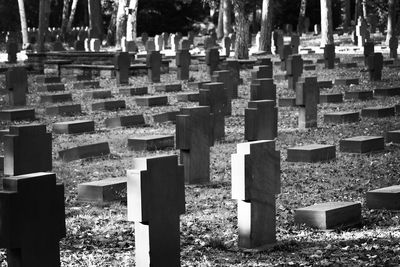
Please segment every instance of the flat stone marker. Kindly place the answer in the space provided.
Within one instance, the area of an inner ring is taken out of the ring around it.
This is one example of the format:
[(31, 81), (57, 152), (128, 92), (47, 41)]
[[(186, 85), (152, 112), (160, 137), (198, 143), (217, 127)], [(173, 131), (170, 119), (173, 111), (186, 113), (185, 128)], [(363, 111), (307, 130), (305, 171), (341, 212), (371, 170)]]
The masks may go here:
[(73, 89), (82, 89), (99, 88), (100, 86), (100, 85), (99, 81), (77, 81), (72, 83), (73, 87)]
[(126, 127), (141, 126), (145, 125), (145, 120), (142, 114), (136, 114), (138, 115), (119, 116), (121, 117), (108, 118), (105, 120), (105, 124), (107, 128)]
[(116, 79), (117, 85), (125, 84), (129, 84), (129, 78), (130, 74), (129, 69), (131, 61), (130, 56), (128, 52), (117, 52), (114, 57), (114, 65), (116, 72)]
[(65, 85), (62, 83), (45, 83), (47, 84), (42, 84), (37, 87), (38, 91), (41, 92), (54, 92), (65, 91)]
[(58, 76), (51, 76), (39, 75), (35, 77), (36, 83), (40, 83), (44, 84), (51, 83), (49, 84), (57, 83), (61, 83), (61, 78)]
[(182, 91), (182, 84), (178, 83), (176, 84), (166, 84), (156, 85), (153, 87), (156, 92), (175, 92)]
[(68, 102), (72, 101), (72, 94), (70, 93), (62, 93), (60, 94), (42, 95), (40, 97), (40, 103), (53, 103)]
[(304, 64), (303, 69), (307, 71), (316, 70), (316, 65), (305, 65)]
[(63, 105), (47, 107), (45, 111), (46, 115), (53, 115), (67, 116), (71, 116), (82, 113), (81, 105), (79, 104), (70, 104), (68, 105)]
[(93, 120), (76, 120), (74, 121), (69, 121), (54, 123), (53, 126), (53, 133), (60, 134), (79, 134), (93, 132), (95, 131), (95, 124)]
[(59, 241), (66, 236), (64, 195), (64, 184), (56, 184), (56, 175), (53, 173), (43, 173), (38, 172), (19, 176), (7, 177), (2, 180), (2, 186), (3, 190), (0, 191), (0, 205), (2, 208), (2, 215), (0, 219), (1, 230), (0, 230), (1, 248), (7, 248), (7, 260), (8, 266), (61, 266), (60, 261), (60, 256)]
[(60, 151), (59, 152), (59, 157), (62, 161), (67, 162), (73, 161), (75, 160), (91, 158), (104, 156), (110, 154), (110, 151), (108, 142), (101, 142), (103, 143), (98, 143), (86, 145), (79, 146), (64, 150)]
[(400, 144), (400, 130), (395, 130), (393, 131), (388, 131), (386, 134), (386, 141), (389, 142)]
[(363, 108), (361, 111), (361, 113), (362, 117), (379, 118), (395, 116), (395, 108), (393, 107), (369, 107), (367, 108)]
[(205, 61), (207, 65), (207, 72), (209, 75), (209, 77), (212, 77), (214, 71), (218, 70), (219, 60), (219, 52), (217, 48), (212, 48), (207, 50), (206, 49)]
[(189, 92), (185, 93), (180, 93), (176, 94), (177, 100), (179, 102), (198, 102), (200, 94), (197, 92)]
[(324, 123), (331, 124), (338, 124), (349, 123), (358, 122), (360, 119), (360, 113), (358, 112), (336, 112), (334, 113), (328, 113), (324, 114)]
[(102, 110), (111, 111), (115, 110), (124, 109), (126, 108), (125, 100), (109, 100), (111, 101), (106, 101), (92, 104), (92, 111), (98, 111)]
[(9, 104), (15, 106), (26, 106), (26, 95), (28, 92), (28, 79), (27, 70), (23, 67), (12, 67), (7, 70), (5, 75), (6, 79), (6, 90), (8, 91), (9, 99)]
[(332, 160), (336, 158), (336, 147), (333, 145), (310, 144), (312, 145), (301, 146), (289, 148), (287, 150), (287, 162), (307, 162), (311, 163)]
[(238, 217), (239, 247), (251, 249), (270, 246), (276, 243), (276, 204), (275, 195), (281, 193), (280, 168), (280, 152), (275, 150), (275, 141), (259, 141), (237, 144), (237, 153), (231, 155), (232, 163), (232, 199), (238, 200)]
[(376, 151), (380, 151), (385, 149), (384, 138), (381, 136), (356, 136), (358, 137), (353, 137), (345, 139), (340, 140), (340, 152), (357, 153), (366, 153)]
[(170, 112), (159, 113), (161, 114), (156, 114), (152, 116), (153, 118), (153, 122), (156, 123), (160, 123), (169, 122), (175, 123), (176, 121), (176, 117), (179, 113), (179, 111), (168, 111)]
[(367, 192), (366, 197), (366, 204), (369, 209), (375, 209), (396, 210), (400, 210), (400, 186), (398, 185), (393, 185), (395, 186), (391, 186), (373, 190)]
[(359, 78), (335, 78), (334, 83), (336, 85), (345, 85), (345, 86), (353, 84), (358, 85), (359, 83)]
[(83, 183), (78, 185), (78, 201), (95, 203), (99, 204), (103, 204), (116, 201), (122, 201), (126, 199), (127, 191), (127, 177), (118, 177), (116, 178), (107, 178), (102, 180)]
[(150, 136), (145, 136), (128, 138), (128, 149), (138, 151), (147, 150), (145, 151), (161, 150), (169, 148), (174, 148), (175, 144), (174, 136), (172, 135), (148, 135)]
[(344, 98), (347, 100), (369, 100), (373, 99), (373, 95), (374, 95), (372, 90), (370, 91), (346, 91), (344, 94)]
[(374, 89), (374, 96), (378, 97), (382, 97), (399, 96), (400, 94), (400, 87), (389, 87), (387, 88), (380, 88)]
[(245, 140), (249, 141), (264, 140), (273, 140), (277, 137), (278, 133), (278, 109), (276, 108), (275, 101), (271, 100), (260, 100), (258, 101), (250, 101), (248, 104), (248, 108), (245, 109)]
[(111, 90), (93, 90), (95, 91), (84, 92), (84, 97), (86, 97), (94, 99), (102, 99), (111, 98), (112, 96)]
[(278, 101), (278, 106), (281, 107), (295, 107), (296, 105), (296, 98), (279, 98)]
[(180, 161), (184, 166), (184, 172), (185, 182), (189, 184), (204, 184), (210, 182), (210, 148), (213, 144), (212, 118), (210, 114), (211, 110), (209, 106), (199, 106), (201, 107), (185, 108), (181, 109), (181, 114), (177, 115), (176, 130), (176, 145), (177, 149), (180, 149)]
[(303, 81), (297, 82), (296, 89), (296, 105), (299, 106), (298, 125), (300, 129), (304, 129), (308, 128), (317, 127), (318, 107), (319, 100), (320, 96), (320, 92), (317, 83), (317, 77), (306, 77)]
[(128, 221), (135, 221), (135, 260), (136, 266), (180, 266), (180, 227), (179, 216), (185, 213), (185, 192), (183, 172), (183, 167), (178, 165), (178, 158), (176, 155), (133, 159), (133, 170), (127, 170), (128, 183), (127, 183)]
[(294, 219), (296, 224), (304, 224), (310, 227), (314, 227), (322, 230), (333, 229), (341, 227), (345, 227), (357, 225), (361, 223), (361, 204), (354, 202), (327, 202), (313, 205), (295, 210), (295, 214)]
[(149, 82), (155, 83), (160, 82), (161, 69), (162, 59), (161, 55), (159, 51), (149, 51), (146, 58), (146, 65), (148, 69), (148, 78)]
[(138, 87), (134, 88), (120, 88), (119, 91), (120, 94), (128, 96), (143, 95), (148, 94), (148, 87)]
[(339, 93), (333, 93), (331, 94), (320, 94), (319, 103), (342, 103), (343, 101), (343, 94)]
[(253, 80), (250, 86), (250, 99), (251, 101), (262, 100), (272, 100), (276, 103), (276, 86), (274, 83), (273, 79), (266, 78), (264, 79), (259, 79)]
[(36, 124), (32, 124), (30, 125), (19, 125), (11, 126), (10, 129), (9, 134), (4, 136), (4, 176), (10, 176), (19, 175), (44, 171), (52, 171), (52, 134), (46, 132), (46, 125)]
[(323, 81), (317, 81), (317, 84), (319, 89), (324, 88), (332, 88), (333, 86), (333, 84), (331, 80), (325, 80)]
[(6, 109), (0, 110), (0, 121), (22, 121), (24, 120), (28, 121), (35, 120), (35, 109), (27, 108), (21, 108), (17, 109)]
[(341, 63), (338, 65), (340, 69), (341, 68), (347, 68), (345, 69), (353, 68), (357, 68), (358, 66), (357, 62), (344, 62), (346, 63)]
[(135, 99), (136, 105), (141, 106), (149, 107), (156, 106), (164, 106), (168, 105), (168, 97), (166, 96), (148, 96), (146, 97), (136, 97)]

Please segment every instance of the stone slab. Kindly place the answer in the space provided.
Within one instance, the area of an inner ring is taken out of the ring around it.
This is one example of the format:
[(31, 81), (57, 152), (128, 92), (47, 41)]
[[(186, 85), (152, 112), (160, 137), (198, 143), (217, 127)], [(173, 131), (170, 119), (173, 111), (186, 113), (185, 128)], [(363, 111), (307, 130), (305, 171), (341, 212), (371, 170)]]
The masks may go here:
[(60, 94), (42, 95), (40, 97), (40, 103), (53, 103), (68, 102), (72, 101), (72, 94), (70, 93), (62, 93)]
[(307, 162), (311, 163), (323, 161), (327, 161), (335, 159), (336, 155), (336, 147), (333, 145), (310, 144), (310, 145), (301, 146), (289, 148), (287, 150), (287, 162)]
[(310, 71), (311, 70), (316, 70), (316, 65), (305, 65), (303, 66), (304, 70)]
[(54, 115), (67, 116), (71, 116), (82, 113), (81, 105), (79, 104), (69, 104), (67, 105), (62, 105), (46, 107), (45, 113), (48, 115)]
[(156, 114), (152, 116), (153, 118), (154, 123), (162, 123), (170, 121), (171, 122), (175, 123), (176, 121), (176, 115), (180, 114), (179, 113), (179, 111), (168, 111), (170, 112), (159, 113), (161, 114)]
[(57, 83), (61, 83), (61, 78), (58, 76), (51, 76), (39, 75), (35, 77), (36, 83), (43, 83), (48, 84)]
[(21, 121), (26, 120), (28, 121), (35, 120), (35, 109), (27, 108), (22, 108), (18, 109), (6, 109), (0, 110), (0, 121)]
[(334, 84), (337, 85), (342, 85), (347, 86), (353, 84), (358, 85), (359, 83), (359, 78), (337, 78), (334, 80)]
[(136, 97), (135, 99), (136, 105), (141, 106), (151, 107), (154, 106), (164, 106), (168, 105), (168, 97), (166, 96), (147, 96), (145, 97)]
[(320, 94), (319, 103), (339, 103), (343, 102), (343, 94), (339, 93), (333, 93), (331, 94)]
[(62, 83), (48, 83), (39, 85), (38, 86), (37, 88), (39, 92), (54, 92), (65, 91), (65, 85)]
[(296, 106), (296, 98), (279, 98), (278, 101), (278, 106), (281, 107), (292, 107)]
[(374, 96), (378, 97), (382, 97), (399, 96), (400, 94), (400, 87), (390, 87), (388, 88), (378, 88), (374, 90)]
[(178, 83), (179, 84), (163, 84), (153, 85), (154, 91), (157, 92), (173, 92), (182, 91), (182, 84)]
[(176, 95), (178, 103), (179, 102), (198, 102), (200, 94), (197, 92), (192, 92), (188, 93), (180, 93)]
[(347, 100), (369, 100), (373, 99), (373, 91), (346, 91), (344, 94), (344, 98)]
[(388, 131), (386, 134), (386, 142), (390, 142), (400, 144), (400, 130), (395, 130), (393, 131)]
[(84, 97), (88, 97), (94, 99), (103, 99), (110, 98), (112, 97), (112, 93), (111, 90), (96, 90), (94, 91), (85, 92), (84, 94)]
[(363, 108), (361, 111), (362, 118), (363, 117), (375, 118), (379, 118), (395, 116), (395, 108), (393, 107), (370, 107), (368, 108)]
[(89, 202), (100, 204), (117, 201), (121, 201), (126, 200), (127, 194), (127, 177), (118, 177), (116, 178), (109, 178), (97, 181), (82, 183), (78, 185), (78, 201)]
[(75, 121), (69, 121), (54, 123), (53, 126), (53, 133), (60, 134), (80, 134), (84, 133), (93, 132), (95, 131), (95, 125), (94, 121), (90, 120), (77, 120)]
[(72, 82), (73, 89), (84, 89), (95, 88), (99, 88), (100, 86), (100, 85), (99, 81), (78, 81), (73, 83)]
[(369, 209), (375, 209), (396, 210), (400, 210), (400, 185), (393, 185), (395, 186), (391, 186), (373, 190), (367, 192), (366, 197), (366, 204)]
[(340, 152), (357, 153), (368, 153), (368, 152), (384, 150), (385, 147), (384, 142), (384, 138), (381, 136), (355, 136), (357, 137), (353, 137), (345, 139), (340, 140)]
[(81, 159), (85, 159), (89, 158), (105, 156), (110, 154), (110, 150), (108, 142), (101, 142), (103, 143), (98, 143), (87, 145), (83, 145), (60, 151), (59, 152), (59, 158), (65, 162), (68, 162)]
[(136, 137), (132, 138), (128, 138), (128, 145), (129, 149), (137, 151), (148, 150), (146, 151), (159, 150), (170, 148), (174, 148), (175, 144), (175, 142), (174, 135), (149, 135), (151, 136)]
[(317, 84), (318, 88), (332, 88), (333, 86), (333, 82), (330, 80), (326, 80), (322, 81), (317, 81)]
[(131, 88), (119, 88), (119, 93), (123, 95), (129, 96), (142, 95), (148, 94), (148, 87), (136, 87)]
[(139, 114), (135, 115), (121, 116), (112, 118), (108, 118), (105, 120), (105, 124), (107, 128), (126, 127), (140, 126), (145, 125), (145, 120), (142, 114)]
[(357, 122), (360, 120), (360, 116), (359, 112), (337, 112), (333, 113), (330, 113), (324, 114), (324, 123), (338, 124), (349, 123)]
[(102, 111), (100, 110), (107, 111), (112, 111), (126, 108), (125, 100), (109, 100), (111, 101), (107, 101), (95, 103), (92, 104), (92, 111)]

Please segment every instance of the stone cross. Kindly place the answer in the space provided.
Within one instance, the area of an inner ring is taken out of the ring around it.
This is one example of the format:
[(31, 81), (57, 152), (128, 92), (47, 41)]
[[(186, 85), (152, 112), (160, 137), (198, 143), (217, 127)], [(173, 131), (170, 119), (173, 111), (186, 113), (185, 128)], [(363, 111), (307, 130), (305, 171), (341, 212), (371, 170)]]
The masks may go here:
[(180, 80), (189, 80), (189, 68), (191, 61), (191, 55), (187, 49), (183, 50), (178, 50), (176, 53), (176, 66), (178, 67), (177, 74), (177, 79)]
[(320, 94), (317, 81), (317, 77), (306, 77), (303, 81), (297, 82), (296, 91), (296, 103), (299, 107), (298, 125), (300, 129), (310, 128), (313, 127), (317, 127), (317, 115), (319, 99)]
[(370, 80), (371, 81), (380, 81), (382, 78), (383, 58), (383, 57), (382, 53), (375, 53), (371, 55), (370, 55), (367, 60), (368, 60), (368, 69)]
[(158, 35), (157, 34), (154, 38), (155, 48), (156, 51), (162, 51), (163, 49), (163, 45), (164, 41), (162, 36)]
[(364, 47), (364, 65), (367, 66), (368, 66), (368, 57), (374, 54), (374, 42), (365, 42)]
[(28, 125), (19, 125), (11, 126), (8, 134), (4, 136), (4, 176), (12, 176), (37, 172), (48, 171), (52, 171), (52, 134), (46, 132), (46, 126), (39, 124), (32, 124)]
[(238, 98), (238, 87), (240, 83), (240, 65), (238, 60), (234, 59), (227, 59), (223, 64), (223, 69), (228, 70), (229, 70), (231, 75), (232, 80), (232, 98), (234, 99)]
[(207, 65), (207, 73), (208, 73), (210, 77), (212, 77), (214, 70), (215, 72), (218, 68), (219, 62), (219, 52), (217, 48), (211, 48), (206, 51), (205, 60), (205, 61)]
[(303, 72), (303, 60), (301, 56), (302, 55), (290, 55), (286, 61), (286, 66), (288, 78), (288, 88), (294, 90), (296, 89), (296, 84), (298, 80), (301, 76)]
[(334, 69), (335, 59), (335, 45), (333, 44), (326, 44), (324, 48), (324, 58), (325, 68), (330, 69)]
[(129, 80), (130, 72), (129, 67), (130, 69), (130, 56), (128, 52), (117, 52), (115, 56), (114, 57), (114, 65), (116, 73), (116, 77), (117, 85), (125, 84), (129, 84)]
[(264, 140), (274, 140), (277, 136), (278, 132), (277, 129), (278, 111), (276, 107), (276, 101), (272, 100), (259, 100), (248, 102), (248, 108), (245, 109), (245, 140), (249, 141)]
[(227, 102), (226, 107), (226, 111), (225, 115), (231, 115), (232, 113), (232, 105), (233, 85), (233, 81), (231, 72), (228, 70), (222, 70), (220, 71), (215, 71), (213, 76), (212, 77), (212, 82), (220, 82), (224, 84), (224, 87), (226, 91), (226, 98)]
[(231, 156), (232, 162), (232, 199), (238, 200), (238, 223), (239, 239), (238, 244), (240, 247), (250, 249), (270, 246), (276, 243), (276, 204), (275, 195), (280, 193), (281, 182), (280, 181), (280, 152), (275, 150), (275, 141), (267, 140), (237, 144), (237, 153)]
[(398, 59), (397, 58), (398, 41), (398, 40), (396, 36), (392, 36), (389, 41), (390, 54), (390, 58)]
[(15, 42), (11, 40), (9, 41), (8, 41), (6, 46), (7, 50), (8, 58), (8, 63), (15, 63), (17, 62), (18, 44)]
[(225, 120), (224, 116), (226, 115), (227, 103), (227, 93), (224, 87), (224, 83), (209, 83), (203, 84), (199, 92), (199, 106), (209, 106), (212, 113), (214, 117), (213, 122), (213, 136), (215, 140), (222, 140), (225, 136)]
[(26, 95), (28, 92), (28, 79), (27, 70), (23, 67), (12, 67), (7, 70), (6, 75), (6, 89), (9, 94), (9, 104), (15, 106), (26, 106)]
[(251, 101), (260, 100), (271, 100), (275, 102), (276, 102), (276, 85), (274, 84), (274, 80), (271, 78), (264, 78), (260, 79), (257, 79), (253, 80), (250, 86), (250, 99)]
[(291, 45), (282, 45), (284, 46), (280, 47), (279, 54), (281, 62), (281, 70), (284, 71), (286, 70), (286, 61), (288, 57), (292, 54), (292, 49)]
[(210, 182), (210, 148), (213, 144), (212, 116), (210, 114), (210, 106), (201, 106), (199, 107), (183, 108), (178, 116), (176, 116), (176, 148), (180, 150), (180, 161), (184, 166), (184, 172), (185, 182), (189, 184), (204, 184)]
[(148, 78), (150, 82), (160, 82), (161, 67), (162, 59), (161, 55), (159, 51), (149, 51), (147, 55), (146, 61), (146, 65), (148, 69)]
[(136, 266), (180, 266), (180, 224), (179, 219), (180, 215), (185, 213), (185, 194), (183, 170), (183, 166), (178, 165), (178, 158), (175, 154), (168, 156), (157, 156), (145, 158), (137, 158), (133, 160), (133, 169), (127, 171), (127, 207), (128, 221), (135, 221), (135, 258)]

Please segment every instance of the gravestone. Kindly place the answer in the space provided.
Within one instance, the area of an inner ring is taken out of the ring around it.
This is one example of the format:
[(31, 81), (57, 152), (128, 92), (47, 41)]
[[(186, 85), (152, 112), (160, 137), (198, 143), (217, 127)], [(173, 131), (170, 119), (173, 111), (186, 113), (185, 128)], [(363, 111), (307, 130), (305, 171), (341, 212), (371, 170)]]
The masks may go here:
[(253, 80), (253, 81), (250, 86), (250, 99), (251, 101), (260, 100), (271, 100), (275, 102), (276, 104), (276, 85), (274, 84), (274, 80), (269, 78), (262, 78), (264, 79), (259, 79)]
[(373, 34), (376, 33), (376, 29), (379, 22), (379, 17), (375, 14), (369, 14), (368, 18), (367, 18), (369, 26), (369, 32)]
[(378, 209), (391, 210), (400, 210), (400, 186), (398, 185), (393, 185), (395, 186), (391, 186), (368, 191), (366, 195), (366, 203), (368, 208), (371, 209)]
[(288, 88), (294, 90), (296, 89), (296, 84), (301, 76), (303, 72), (303, 60), (301, 56), (302, 55), (290, 55), (286, 60), (286, 67), (288, 79)]
[(308, 33), (310, 28), (310, 19), (309, 17), (305, 17), (304, 24), (304, 33)]
[(53, 133), (58, 134), (79, 134), (93, 132), (95, 131), (95, 124), (93, 120), (76, 120), (74, 121), (70, 121), (58, 122), (53, 124)]
[(226, 58), (227, 56), (227, 59), (230, 55), (231, 45), (231, 39), (228, 37), (224, 37), (222, 40), (222, 46), (224, 50)]
[(2, 209), (0, 220), (0, 248), (7, 248), (7, 260), (8, 266), (55, 266), (53, 267), (61, 266), (60, 261), (60, 252), (59, 241), (66, 236), (64, 195), (64, 184), (57, 184), (56, 175), (52, 173), (37, 172), (19, 176), (7, 177), (2, 180), (2, 189), (0, 192), (0, 205)]
[(130, 64), (130, 56), (128, 52), (117, 52), (114, 57), (114, 65), (116, 72), (116, 79), (117, 85), (128, 84), (129, 84), (129, 78), (130, 74), (129, 70)]
[(376, 118), (380, 118), (389, 117), (395, 116), (395, 107), (389, 107), (377, 106), (375, 107), (366, 107), (361, 110), (361, 113), (362, 117)]
[(128, 138), (128, 148), (131, 150), (140, 151), (144, 150), (148, 151), (161, 150), (169, 148), (174, 148), (175, 144), (173, 135), (145, 135), (147, 136), (134, 137)]
[(332, 160), (336, 158), (336, 149), (335, 145), (330, 145), (313, 144), (309, 145), (299, 146), (288, 148), (287, 151), (287, 162), (306, 162), (311, 163), (327, 161)]
[(223, 68), (230, 71), (232, 84), (232, 98), (234, 99), (238, 98), (238, 87), (241, 82), (240, 73), (240, 65), (238, 60), (230, 59), (229, 59), (225, 61), (224, 64)]
[(194, 45), (194, 39), (196, 35), (194, 31), (188, 31), (188, 36), (187, 36), (190, 43), (190, 45)]
[(273, 78), (273, 69), (272, 65), (262, 65), (258, 66), (255, 66), (251, 72), (251, 77), (252, 81), (254, 81), (258, 79)]
[(172, 34), (170, 35), (171, 45), (171, 50), (173, 51), (177, 51), (179, 48), (179, 42), (181, 38), (176, 34)]
[(52, 171), (52, 138), (51, 133), (46, 133), (46, 125), (36, 124), (32, 124), (30, 125), (19, 125), (11, 126), (8, 134), (4, 136), (4, 175), (8, 176), (12, 176), (45, 171)]
[(320, 25), (319, 24), (315, 24), (314, 27), (314, 33), (315, 37), (317, 35), (319, 35), (321, 28), (320, 30)]
[(67, 162), (82, 159), (105, 156), (110, 154), (110, 151), (108, 142), (103, 142), (99, 143), (91, 144), (87, 145), (83, 145), (63, 150), (59, 151), (59, 157), (62, 161)]
[(163, 42), (164, 44), (162, 36), (158, 35), (155, 35), (154, 40), (155, 46), (155, 50), (158, 51), (162, 51), (163, 49)]
[(364, 47), (364, 65), (367, 66), (368, 66), (368, 57), (374, 54), (374, 42), (368, 41), (370, 42), (365, 42)]
[(165, 32), (164, 31), (161, 35), (162, 40), (163, 42), (162, 46), (162, 50), (166, 50), (169, 46), (168, 42), (169, 38), (169, 33)]
[(85, 38), (84, 41), (84, 48), (86, 52), (90, 52), (90, 39), (89, 38)]
[(358, 122), (360, 119), (359, 112), (337, 112), (333, 113), (328, 113), (324, 114), (324, 123), (339, 124), (345, 123), (349, 123)]
[(26, 120), (30, 121), (35, 119), (35, 109), (27, 108), (16, 108), (12, 109), (4, 109), (0, 110), (0, 121), (19, 121)]
[(207, 65), (207, 72), (209, 75), (209, 77), (212, 77), (214, 71), (218, 70), (219, 60), (219, 52), (217, 48), (212, 48), (207, 50), (206, 49), (205, 61)]
[(191, 61), (191, 56), (188, 50), (178, 50), (176, 53), (176, 64), (178, 68), (177, 71), (177, 79), (180, 80), (189, 80), (189, 68)]
[(398, 59), (397, 58), (398, 41), (398, 40), (396, 36), (392, 36), (389, 41), (390, 54), (390, 58)]
[(365, 21), (362, 17), (359, 17), (357, 21), (356, 30), (357, 44), (359, 47), (364, 46), (366, 40), (367, 34), (367, 27)]
[(333, 44), (326, 44), (324, 48), (324, 58), (325, 68), (330, 69), (334, 69), (335, 59), (335, 45)]
[(177, 50), (190, 50), (190, 41), (185, 37), (183, 38), (179, 41), (179, 49)]
[(185, 193), (183, 171), (183, 167), (178, 164), (178, 158), (175, 154), (170, 156), (159, 156), (144, 158), (137, 158), (133, 160), (133, 169), (127, 171), (127, 207), (128, 221), (135, 221), (135, 260), (136, 266), (180, 266), (180, 227), (179, 216), (185, 213)]
[(149, 51), (147, 55), (146, 61), (146, 65), (148, 69), (148, 80), (151, 82), (155, 83), (160, 82), (161, 68), (162, 59), (161, 55), (159, 51)]
[(178, 116), (176, 116), (176, 143), (177, 149), (180, 149), (180, 162), (184, 167), (184, 172), (185, 182), (189, 184), (204, 184), (210, 182), (210, 148), (213, 144), (213, 139), (212, 118), (210, 112), (210, 107), (206, 106), (198, 106), (200, 107), (183, 108)]
[(256, 51), (262, 51), (260, 50), (261, 46), (261, 34), (262, 33), (258, 32), (255, 37), (255, 45)]
[(82, 112), (82, 109), (81, 104), (66, 104), (68, 105), (63, 105), (47, 106), (45, 110), (46, 115), (50, 115), (55, 116), (55, 115), (64, 116), (72, 116), (83, 113)]
[(373, 99), (374, 92), (371, 90), (367, 91), (346, 91), (344, 95), (344, 98), (348, 100), (369, 100)]
[(121, 109), (125, 109), (126, 107), (126, 105), (125, 100), (111, 100), (107, 101), (94, 103), (92, 103), (92, 111), (100, 111), (98, 110), (107, 111), (115, 111)]
[(126, 95), (126, 96), (143, 95), (148, 94), (148, 87), (130, 87), (126, 88), (119, 88), (119, 94)]
[(274, 30), (272, 36), (273, 37), (272, 39), (273, 43), (270, 45), (273, 47), (275, 47), (275, 54), (280, 54), (281, 49), (283, 48), (284, 42), (284, 36), (282, 31), (280, 30)]
[(233, 82), (230, 71), (228, 70), (222, 70), (218, 71), (215, 71), (213, 76), (212, 77), (212, 82), (220, 82), (224, 84), (224, 86), (226, 93), (226, 102), (227, 100), (226, 107), (226, 111), (225, 115), (231, 115), (232, 113), (232, 95), (235, 94), (237, 95), (237, 92), (233, 92), (234, 87), (233, 86)]
[(381, 136), (355, 136), (357, 137), (353, 137), (340, 140), (340, 148), (341, 152), (356, 153), (368, 153), (368, 152), (384, 150), (385, 145), (384, 144), (384, 138)]
[(83, 40), (76, 40), (74, 43), (73, 48), (74, 46), (75, 51), (85, 51), (85, 44)]
[(126, 37), (122, 37), (121, 42), (121, 46), (122, 52), (138, 52), (138, 48), (135, 42), (136, 41), (130, 40), (126, 40)]
[(179, 113), (179, 111), (178, 111), (172, 110), (174, 111), (169, 111), (157, 114), (155, 114), (151, 117), (153, 117), (153, 122), (156, 123), (172, 122), (174, 125), (176, 122), (176, 115), (180, 114)]
[(9, 99), (9, 104), (15, 106), (26, 106), (26, 95), (28, 92), (28, 79), (27, 70), (23, 67), (12, 67), (7, 70), (6, 75), (6, 90), (8, 91)]
[(96, 38), (91, 38), (90, 41), (90, 51), (94, 52), (98, 52), (100, 51), (100, 47), (101, 43), (100, 39)]
[(168, 97), (166, 96), (145, 96), (143, 97), (136, 97), (135, 99), (136, 105), (141, 106), (151, 107), (154, 106), (163, 106), (168, 105)]
[(145, 32), (144, 31), (141, 35), (141, 40), (143, 45), (145, 46), (149, 38), (147, 33)]
[(278, 110), (276, 107), (276, 102), (273, 100), (259, 100), (257, 101), (252, 101), (248, 102), (248, 108), (245, 109), (245, 140), (249, 141), (264, 140), (273, 140), (277, 137), (278, 133), (277, 125), (278, 115)]
[(105, 120), (105, 124), (107, 128), (126, 127), (140, 126), (144, 126), (145, 124), (145, 120), (142, 114), (139, 114), (135, 115), (131, 115), (108, 118)]
[(383, 57), (382, 53), (375, 53), (371, 55), (370, 55), (367, 60), (368, 60), (368, 69), (370, 80), (371, 81), (380, 81), (382, 78), (383, 58)]
[(317, 117), (318, 119), (317, 113), (318, 109), (319, 97), (320, 93), (317, 84), (317, 77), (306, 77), (303, 82), (298, 82), (296, 88), (296, 103), (299, 107), (299, 113), (298, 124), (300, 129), (310, 128), (313, 127), (317, 127)]
[(284, 71), (286, 70), (286, 62), (288, 58), (292, 53), (292, 49), (291, 45), (281, 45), (283, 46), (279, 48), (279, 54), (281, 62), (281, 70)]
[[(389, 144), (391, 142), (393, 143), (400, 144), (400, 130), (391, 130), (393, 131), (388, 131), (386, 134), (386, 140)], [(0, 140), (1, 142), (1, 137)]]
[(298, 54), (299, 52), (300, 39), (299, 35), (295, 34), (292, 34), (291, 38), (291, 42), (292, 54)]
[(231, 170), (232, 176), (232, 199), (238, 200), (238, 224), (239, 238), (238, 245), (243, 248), (251, 249), (264, 247), (272, 245), (276, 242), (276, 202), (275, 195), (281, 193), (280, 168), (280, 152), (275, 150), (275, 141), (259, 141), (243, 143), (237, 145), (237, 153), (231, 156), (232, 164)]
[(94, 181), (78, 184), (78, 201), (89, 202), (100, 204), (103, 204), (111, 202), (118, 201), (126, 200), (127, 182), (127, 177), (118, 177), (116, 178), (108, 178), (98, 181)]
[(17, 62), (18, 44), (12, 40), (11, 40), (7, 42), (6, 47), (7, 52), (8, 56), (8, 60), (7, 63), (17, 63)]
[(65, 51), (66, 50), (63, 45), (63, 44), (60, 40), (56, 40), (53, 44), (52, 51), (59, 52), (61, 51)]

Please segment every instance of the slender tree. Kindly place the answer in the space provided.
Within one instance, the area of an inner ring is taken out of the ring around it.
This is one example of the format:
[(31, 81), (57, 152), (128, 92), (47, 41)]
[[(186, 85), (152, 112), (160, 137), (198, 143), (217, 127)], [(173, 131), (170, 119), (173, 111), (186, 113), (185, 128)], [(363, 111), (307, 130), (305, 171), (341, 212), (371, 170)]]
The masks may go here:
[(388, 0), (388, 9), (387, 28), (386, 43), (388, 46), (391, 37), (395, 34), (394, 27), (395, 29), (396, 21), (396, 0)]
[(28, 37), (27, 26), (25, 9), (24, 4), (24, 0), (18, 0), (18, 4), (20, 17), (21, 30), (22, 38), (22, 43), (23, 43), (22, 47), (25, 48), (28, 46), (29, 42)]
[(130, 0), (129, 5), (129, 10), (127, 22), (127, 31), (126, 36), (127, 40), (132, 41), (130, 40), (135, 40), (137, 36), (137, 18), (138, 4), (138, 0)]
[(231, 0), (222, 0), (223, 4), (223, 30), (224, 36), (228, 36), (231, 31), (231, 27), (232, 22), (231, 21), (232, 5)]
[(259, 51), (264, 51), (268, 53), (271, 53), (271, 44), (272, 22), (272, 10), (273, 0), (263, 0), (262, 9), (261, 25), (261, 29), (260, 33), (261, 37)]
[(101, 6), (100, 0), (88, 0), (88, 8), (89, 18), (90, 38), (97, 38), (102, 39), (103, 31), (102, 19)]
[(39, 7), (39, 17), (38, 38), (38, 51), (40, 52), (44, 52), (45, 50), (45, 42), (46, 36), (48, 31), (49, 23), (50, 10), (51, 0), (40, 0)]
[(72, 26), (74, 19), (75, 15), (78, 2), (78, 0), (73, 0), (71, 7), (70, 15), (69, 18), (67, 26), (67, 32), (70, 32), (72, 28)]
[(334, 42), (333, 35), (332, 14), (332, 5), (331, 0), (320, 0), (321, 20), (321, 39), (320, 46), (322, 47), (326, 45), (327, 44), (333, 44)]
[(61, 27), (61, 35), (64, 40), (67, 33), (68, 18), (69, 10), (70, 0), (63, 0), (62, 20)]
[(367, 19), (367, 0), (362, 0), (362, 14), (364, 19)]
[(307, 0), (301, 0), (300, 5), (299, 15), (298, 19), (297, 30), (298, 34), (300, 34), (300, 35), (304, 32), (305, 24), (305, 18), (306, 12)]
[(127, 4), (127, 0), (119, 0), (118, 2), (118, 6), (116, 20), (116, 46), (119, 47), (120, 47), (121, 43), (121, 38), (126, 35), (126, 30), (127, 18), (125, 8), (126, 10)]
[(239, 59), (248, 59), (249, 55), (250, 25), (251, 21), (250, 18), (253, 11), (253, 7), (255, 3), (253, 1), (239, 0), (233, 0), (232, 2), (235, 14), (236, 34), (235, 53), (235, 57)]

